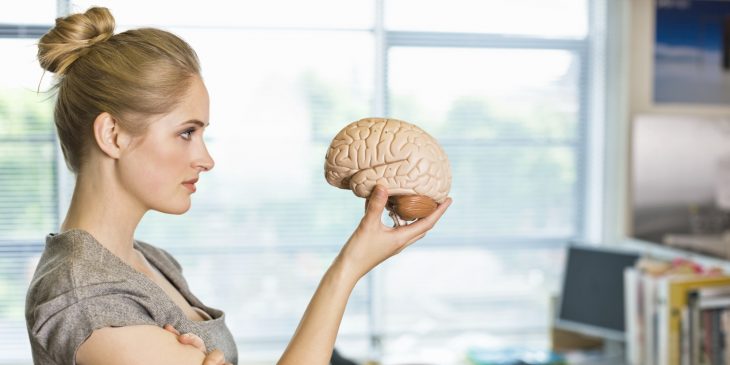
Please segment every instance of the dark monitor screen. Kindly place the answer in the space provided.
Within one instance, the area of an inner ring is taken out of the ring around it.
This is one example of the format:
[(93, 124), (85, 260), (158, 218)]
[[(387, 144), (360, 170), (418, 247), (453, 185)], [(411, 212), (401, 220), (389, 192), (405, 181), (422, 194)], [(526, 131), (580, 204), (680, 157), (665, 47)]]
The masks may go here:
[(581, 333), (619, 341), (624, 339), (624, 268), (634, 266), (639, 256), (636, 254), (601, 248), (569, 244), (567, 254), (560, 304), (555, 326)]

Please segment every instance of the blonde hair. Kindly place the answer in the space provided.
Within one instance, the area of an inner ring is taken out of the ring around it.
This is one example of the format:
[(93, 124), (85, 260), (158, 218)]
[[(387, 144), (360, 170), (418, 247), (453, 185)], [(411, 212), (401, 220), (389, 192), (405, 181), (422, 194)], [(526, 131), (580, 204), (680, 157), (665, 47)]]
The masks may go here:
[(136, 135), (144, 133), (150, 116), (168, 112), (175, 107), (190, 86), (193, 76), (200, 75), (200, 67), (196, 53), (184, 40), (169, 32), (152, 28), (142, 28), (114, 34), (115, 21), (109, 10), (102, 7), (93, 7), (84, 12), (56, 19), (56, 25), (39, 40), (38, 47), (38, 60), (42, 67), (58, 76), (54, 119), (63, 152), (67, 165), (72, 172), (78, 173), (90, 148), (94, 143), (93, 121), (101, 112), (108, 112), (121, 124), (122, 128)]

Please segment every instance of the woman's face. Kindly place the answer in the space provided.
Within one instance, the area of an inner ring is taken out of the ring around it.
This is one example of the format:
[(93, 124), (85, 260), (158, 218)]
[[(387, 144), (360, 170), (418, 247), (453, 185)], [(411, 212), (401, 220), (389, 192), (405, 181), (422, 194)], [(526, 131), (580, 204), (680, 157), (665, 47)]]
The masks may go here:
[(121, 183), (142, 205), (145, 209), (153, 209), (165, 213), (182, 214), (190, 208), (191, 200), (190, 196), (195, 192), (195, 184), (200, 173), (212, 169), (215, 163), (208, 152), (203, 139), (204, 128), (209, 124), (209, 98), (206, 87), (200, 78), (195, 76), (185, 97), (171, 112), (155, 118), (151, 121), (145, 134), (134, 139), (131, 147), (119, 161)]

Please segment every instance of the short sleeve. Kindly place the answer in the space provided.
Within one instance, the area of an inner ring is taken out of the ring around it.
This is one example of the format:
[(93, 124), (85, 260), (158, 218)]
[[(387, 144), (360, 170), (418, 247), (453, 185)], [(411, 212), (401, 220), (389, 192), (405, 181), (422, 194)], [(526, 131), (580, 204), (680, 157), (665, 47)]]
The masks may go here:
[(80, 346), (95, 330), (106, 327), (118, 327), (138, 325), (156, 325), (151, 314), (147, 311), (145, 302), (148, 298), (141, 297), (136, 293), (124, 290), (123, 285), (112, 285), (106, 283), (80, 287), (58, 296), (35, 307), (32, 312), (33, 322), (29, 328), (32, 337), (58, 365), (74, 365), (76, 352)]

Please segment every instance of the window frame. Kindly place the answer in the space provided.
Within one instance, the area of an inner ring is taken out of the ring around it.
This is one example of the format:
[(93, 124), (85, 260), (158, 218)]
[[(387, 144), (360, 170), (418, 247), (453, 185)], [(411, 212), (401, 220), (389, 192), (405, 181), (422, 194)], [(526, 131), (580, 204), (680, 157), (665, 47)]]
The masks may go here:
[[(433, 47), (454, 48), (560, 50), (574, 53), (579, 63), (579, 91), (577, 131), (575, 139), (576, 176), (575, 229), (573, 237), (557, 238), (530, 238), (510, 237), (488, 242), (471, 242), (459, 244), (509, 248), (519, 241), (519, 249), (562, 247), (568, 240), (592, 237), (593, 226), (598, 225), (600, 231), (602, 222), (598, 223), (599, 214), (595, 213), (591, 196), (596, 193), (587, 184), (601, 179), (603, 166), (590, 167), (596, 160), (603, 142), (590, 136), (602, 127), (603, 119), (597, 117), (593, 109), (602, 102), (600, 93), (594, 90), (605, 82), (601, 80), (602, 62), (596, 54), (603, 45), (596, 28), (596, 8), (605, 7), (605, 0), (588, 0), (589, 25), (586, 37), (578, 39), (547, 39), (536, 37), (514, 36), (501, 36), (489, 34), (406, 31), (392, 31), (385, 28), (384, 0), (373, 0), (375, 16), (373, 29), (375, 60), (373, 99), (372, 109), (375, 115), (389, 115), (388, 75), (389, 51), (395, 47)], [(378, 293), (382, 286), (383, 274), (377, 269), (365, 278), (368, 290), (369, 321), (368, 338), (376, 352), (382, 349), (379, 344), (390, 335), (381, 332), (379, 321), (384, 312), (384, 300)], [(60, 222), (64, 207), (68, 206), (64, 192), (71, 188), (65, 184), (70, 177), (59, 148), (54, 148), (54, 178), (56, 182), (55, 196), (56, 206), (56, 227)], [(49, 30), (51, 26), (15, 24), (0, 24), (0, 39), (13, 38), (37, 39)], [(10, 240), (0, 237), (0, 251), (4, 254), (38, 254), (43, 251), (44, 243), (39, 241), (24, 241)], [(57, 11), (58, 16), (69, 13), (72, 0), (57, 0)], [(51, 142), (57, 146), (57, 138), (54, 132), (50, 139), (42, 138), (22, 139), (22, 142)], [(13, 138), (0, 138), (0, 143), (20, 142)]]
[[(599, 239), (603, 233), (601, 210), (600, 189), (587, 187), (588, 182), (599, 185), (603, 178), (604, 163), (602, 149), (603, 141), (595, 135), (602, 135), (604, 121), (601, 110), (595, 111), (596, 107), (603, 104), (605, 95), (597, 89), (604, 85), (604, 56), (605, 19), (607, 11), (606, 0), (587, 0), (588, 31), (584, 38), (542, 38), (531, 36), (515, 36), (478, 33), (388, 30), (385, 25), (385, 0), (375, 0), (375, 21), (374, 28), (376, 63), (373, 111), (378, 115), (389, 115), (388, 70), (390, 49), (396, 47), (411, 47), (493, 49), (560, 50), (573, 53), (579, 63), (577, 132), (575, 138), (576, 179), (575, 220), (575, 230), (573, 236), (561, 238), (501, 237), (478, 242), (456, 243), (458, 247), (475, 246), (502, 249), (563, 248), (569, 241)], [(383, 355), (383, 340), (398, 334), (388, 333), (383, 330), (380, 318), (384, 312), (384, 300), (378, 294), (384, 286), (384, 274), (377, 268), (366, 277), (371, 295), (370, 323), (371, 327), (370, 339), (371, 353)], [(443, 247), (439, 244), (421, 244), (418, 248)]]

